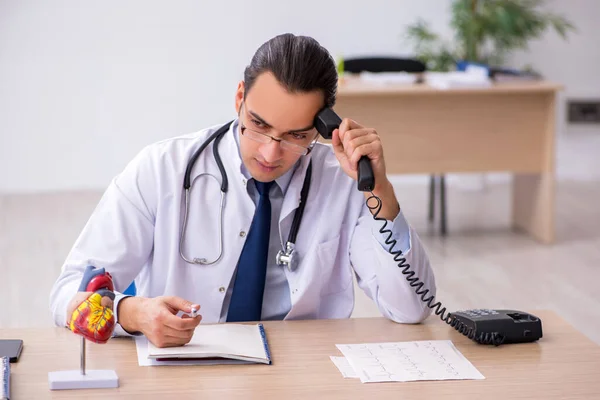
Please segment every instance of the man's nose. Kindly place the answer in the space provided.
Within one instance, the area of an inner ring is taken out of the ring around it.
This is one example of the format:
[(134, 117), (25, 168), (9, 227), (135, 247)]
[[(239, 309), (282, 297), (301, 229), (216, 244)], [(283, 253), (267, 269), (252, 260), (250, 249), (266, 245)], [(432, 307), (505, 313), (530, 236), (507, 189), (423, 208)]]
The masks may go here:
[(279, 142), (275, 140), (271, 140), (269, 143), (262, 145), (260, 150), (261, 154), (265, 160), (270, 163), (279, 160), (282, 156), (283, 151)]

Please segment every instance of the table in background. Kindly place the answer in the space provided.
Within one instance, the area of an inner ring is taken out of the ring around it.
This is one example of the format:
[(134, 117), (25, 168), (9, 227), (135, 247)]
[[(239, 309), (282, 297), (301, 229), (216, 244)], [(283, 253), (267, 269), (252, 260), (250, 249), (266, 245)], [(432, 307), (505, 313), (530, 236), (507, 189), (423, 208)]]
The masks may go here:
[[(273, 365), (235, 365), (139, 367), (134, 340), (127, 338), (116, 338), (103, 345), (88, 344), (87, 369), (115, 369), (120, 379), (120, 387), (116, 389), (53, 391), (48, 390), (48, 371), (79, 368), (79, 337), (62, 328), (32, 329), (0, 329), (0, 338), (24, 338), (24, 348), (20, 361), (12, 366), (12, 399), (76, 398), (80, 399), (189, 398), (237, 398), (283, 399), (294, 398), (387, 398), (394, 399), (457, 398), (505, 399), (510, 398), (590, 398), (600, 393), (600, 348), (553, 313), (546, 311), (532, 311), (543, 320), (544, 338), (534, 343), (504, 345), (497, 347), (478, 344), (461, 335), (435, 317), (430, 317), (425, 323), (417, 325), (397, 324), (383, 318), (363, 318), (339, 320), (278, 321), (264, 323), (273, 358)], [(485, 380), (362, 383), (357, 379), (344, 379), (328, 356), (341, 355), (334, 345), (346, 343), (429, 340), (450, 339), (468, 360), (485, 376)]]
[(488, 87), (439, 90), (426, 85), (369, 83), (354, 79), (346, 79), (339, 84), (337, 103), (334, 108), (340, 116), (352, 118), (363, 125), (376, 128), (383, 141), (387, 172), (391, 174), (428, 174), (510, 172), (514, 174), (513, 185), (512, 218), (513, 226), (525, 231), (543, 243), (554, 242), (555, 152), (555, 109), (557, 93), (562, 87), (546, 82), (501, 83)]

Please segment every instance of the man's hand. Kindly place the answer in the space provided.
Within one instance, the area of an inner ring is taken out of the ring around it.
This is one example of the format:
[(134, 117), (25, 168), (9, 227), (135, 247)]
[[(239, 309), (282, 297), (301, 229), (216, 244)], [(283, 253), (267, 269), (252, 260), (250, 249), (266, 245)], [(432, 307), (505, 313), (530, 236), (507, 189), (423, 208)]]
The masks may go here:
[[(345, 118), (341, 122), (339, 129), (334, 130), (332, 134), (332, 143), (335, 154), (344, 172), (354, 180), (358, 180), (358, 162), (362, 156), (367, 156), (370, 160), (375, 180), (375, 186), (373, 193), (382, 200), (382, 208), (378, 216), (392, 221), (398, 214), (400, 210), (392, 185), (387, 178), (382, 145), (380, 138), (375, 129), (371, 128), (366, 128), (351, 119)], [(369, 199), (370, 193), (365, 192), (365, 198)]]
[(179, 311), (186, 313), (192, 313), (192, 305), (197, 310), (201, 307), (179, 297), (171, 296), (163, 296), (155, 298), (128, 297), (120, 301), (118, 310), (119, 322), (124, 329), (129, 332), (142, 332), (156, 347), (172, 347), (187, 344), (191, 339), (195, 329), (203, 318), (199, 315), (194, 318), (184, 315), (182, 319), (176, 315)]

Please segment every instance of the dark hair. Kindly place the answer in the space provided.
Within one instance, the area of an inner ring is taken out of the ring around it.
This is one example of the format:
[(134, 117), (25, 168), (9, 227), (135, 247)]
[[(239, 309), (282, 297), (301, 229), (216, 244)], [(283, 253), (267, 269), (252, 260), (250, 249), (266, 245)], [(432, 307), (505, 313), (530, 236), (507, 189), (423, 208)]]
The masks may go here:
[(324, 93), (325, 106), (332, 107), (335, 103), (338, 78), (335, 61), (328, 51), (313, 38), (305, 36), (298, 36), (288, 33), (274, 37), (261, 45), (255, 53), (250, 63), (244, 71), (245, 95), (249, 92), (256, 78), (264, 72), (272, 72), (279, 83), (292, 93), (320, 90)]

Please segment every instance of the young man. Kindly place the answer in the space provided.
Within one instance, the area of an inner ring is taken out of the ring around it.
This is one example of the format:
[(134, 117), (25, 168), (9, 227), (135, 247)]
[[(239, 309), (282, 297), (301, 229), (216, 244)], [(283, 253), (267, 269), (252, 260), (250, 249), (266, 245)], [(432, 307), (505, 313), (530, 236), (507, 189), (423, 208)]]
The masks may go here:
[[(396, 246), (430, 294), (435, 295), (434, 275), (422, 243), (404, 217), (387, 176), (382, 145), (376, 130), (346, 118), (333, 134), (332, 146), (317, 143), (319, 135), (314, 126), (314, 118), (325, 107), (334, 108), (338, 77), (332, 56), (313, 39), (286, 34), (271, 39), (257, 50), (235, 93), (236, 120), (223, 128), (222, 140), (211, 141), (198, 157), (187, 175), (191, 184), (188, 199), (183, 188), (187, 168), (193, 155), (222, 124), (189, 135), (166, 140), (147, 146), (109, 186), (67, 258), (51, 294), (51, 310), (57, 325), (65, 326), (71, 312), (87, 294), (75, 294), (85, 266), (104, 267), (114, 279), (117, 334), (145, 334), (156, 346), (175, 346), (187, 343), (201, 320), (206, 323), (277, 319), (350, 318), (354, 305), (353, 272), (357, 277), (360, 288), (376, 303), (383, 316), (400, 323), (417, 323), (431, 313), (409, 284), (386, 244), (387, 234), (379, 233), (384, 221), (375, 221), (365, 201), (372, 194), (357, 191), (357, 163), (361, 156), (369, 157), (376, 183), (373, 193), (383, 201), (378, 217), (385, 219)], [(294, 268), (281, 264), (276, 254), (285, 247), (302, 195), (306, 173), (311, 172), (308, 195), (295, 242), (299, 263)], [(139, 293), (132, 298), (121, 294), (134, 279)], [(192, 306), (199, 309), (199, 316), (190, 316)], [(215, 160), (215, 152), (221, 157), (221, 165)]]

